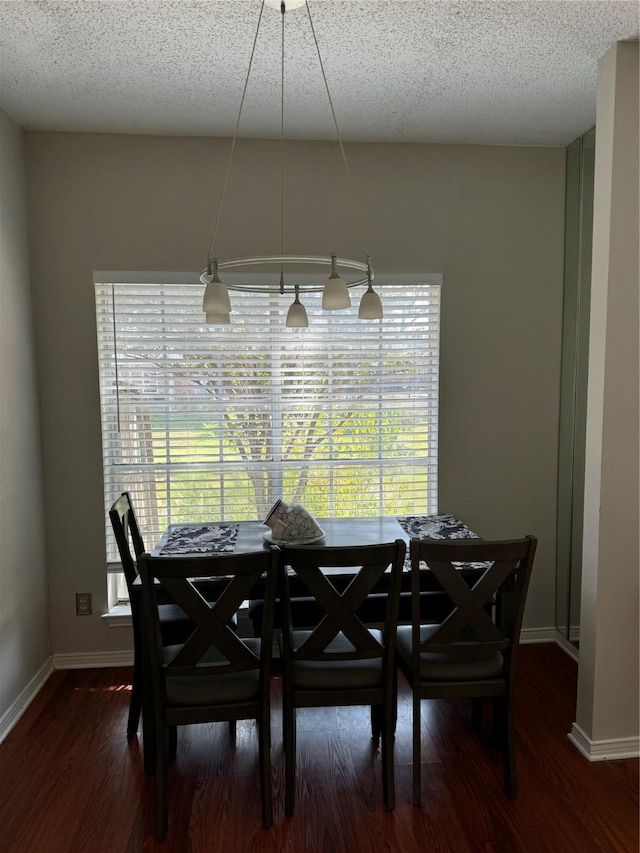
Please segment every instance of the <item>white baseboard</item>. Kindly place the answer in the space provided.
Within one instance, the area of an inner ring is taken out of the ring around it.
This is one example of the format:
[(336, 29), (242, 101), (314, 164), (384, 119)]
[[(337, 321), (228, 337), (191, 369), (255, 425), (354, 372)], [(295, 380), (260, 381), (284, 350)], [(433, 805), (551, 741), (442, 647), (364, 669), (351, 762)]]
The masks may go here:
[(561, 632), (556, 630), (556, 635), (553, 641), (561, 648), (577, 663), (579, 662), (579, 651), (578, 647), (568, 640)]
[(0, 719), (0, 744), (3, 741), (22, 716), (27, 708), (42, 688), (53, 671), (52, 661), (49, 657), (45, 662), (40, 669), (21, 692), (16, 699), (5, 712)]
[(556, 629), (551, 627), (547, 628), (522, 628), (520, 636), (520, 643), (525, 644), (538, 643), (555, 642), (556, 638)]
[(124, 650), (122, 651), (54, 654), (52, 658), (53, 668), (58, 670), (112, 667), (129, 666), (133, 665), (133, 650)]
[(572, 730), (568, 735), (569, 739), (583, 756), (591, 762), (606, 760), (613, 760), (640, 757), (640, 737), (634, 736), (625, 738), (594, 741), (587, 736), (577, 723), (573, 723)]
[(578, 663), (579, 657), (578, 648), (568, 641), (561, 631), (554, 627), (541, 628), (522, 629), (520, 639), (521, 644), (543, 643), (552, 642), (559, 646), (574, 660)]

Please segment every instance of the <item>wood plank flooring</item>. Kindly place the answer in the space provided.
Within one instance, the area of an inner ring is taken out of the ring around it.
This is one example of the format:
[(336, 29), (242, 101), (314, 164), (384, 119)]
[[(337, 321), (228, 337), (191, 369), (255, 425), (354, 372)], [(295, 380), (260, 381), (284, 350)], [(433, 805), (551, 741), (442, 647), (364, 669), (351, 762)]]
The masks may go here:
[(225, 724), (190, 727), (179, 731), (178, 758), (170, 773), (170, 816), (168, 840), (158, 844), (153, 837), (153, 777), (144, 777), (140, 740), (127, 743), (125, 735), (131, 671), (127, 669), (81, 670), (55, 673), (0, 749), (0, 849), (5, 853), (134, 853), (159, 850), (183, 853), (263, 851), (306, 853), (353, 853), (357, 851), (434, 851), (498, 853), (636, 853), (638, 849), (638, 761), (588, 763), (567, 740), (575, 710), (576, 666), (557, 646), (544, 644), (521, 647), (516, 702), (519, 796), (511, 801), (502, 794), (502, 770), (498, 751), (471, 733), (466, 702), (423, 702), (423, 807), (411, 806), (411, 708), (408, 687), (401, 679), (396, 744), (396, 810), (387, 814), (382, 805), (380, 753), (370, 737), (368, 708), (312, 709), (298, 712), (298, 783), (295, 815), (283, 817), (283, 772), (279, 679), (274, 679), (273, 741), (275, 826), (267, 831), (261, 826), (257, 769), (257, 739), (254, 723), (239, 723), (235, 750)]

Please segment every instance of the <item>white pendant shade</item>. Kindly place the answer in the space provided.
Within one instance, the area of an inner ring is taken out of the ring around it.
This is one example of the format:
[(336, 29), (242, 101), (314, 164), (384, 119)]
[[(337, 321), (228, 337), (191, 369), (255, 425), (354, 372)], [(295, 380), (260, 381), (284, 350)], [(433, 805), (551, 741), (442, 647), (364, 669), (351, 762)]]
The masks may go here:
[(335, 255), (331, 255), (331, 274), (324, 286), (323, 292), (322, 305), (323, 309), (328, 310), (337, 310), (350, 307), (351, 303), (349, 291), (345, 282), (339, 275), (337, 271), (337, 260)]
[(230, 297), (227, 288), (220, 280), (216, 269), (212, 280), (206, 286), (203, 301), (203, 309), (206, 314), (228, 314), (231, 309)]
[(308, 319), (305, 307), (296, 296), (296, 299), (289, 308), (286, 320), (286, 326), (290, 328), (308, 328)]
[(342, 278), (333, 276), (327, 280), (324, 286), (322, 302), (323, 309), (328, 310), (335, 310), (347, 308), (351, 305), (350, 295), (346, 284)]
[(383, 310), (381, 300), (378, 294), (370, 286), (364, 294), (360, 302), (358, 316), (361, 319), (371, 320), (382, 319), (383, 315)]
[(229, 313), (206, 312), (206, 323), (213, 325), (226, 325), (231, 323), (230, 317)]

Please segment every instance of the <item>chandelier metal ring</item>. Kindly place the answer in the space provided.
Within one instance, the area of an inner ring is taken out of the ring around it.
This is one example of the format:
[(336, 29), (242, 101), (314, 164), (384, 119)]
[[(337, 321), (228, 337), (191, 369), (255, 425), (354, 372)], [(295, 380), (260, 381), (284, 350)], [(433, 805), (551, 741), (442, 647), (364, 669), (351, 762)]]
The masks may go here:
[[(315, 266), (321, 265), (326, 266), (332, 266), (332, 258), (324, 256), (271, 255), (263, 256), (231, 259), (217, 262), (218, 271), (241, 268), (248, 266), (277, 265), (281, 267), (288, 264)], [(281, 286), (277, 283), (260, 283), (243, 285), (226, 282), (227, 288), (233, 291), (294, 293), (297, 286), (301, 292), (322, 292), (325, 284), (317, 285), (300, 283)], [(352, 259), (336, 258), (335, 263), (339, 267), (365, 273), (363, 277), (351, 282), (345, 282), (348, 288), (365, 285), (374, 279), (373, 269), (366, 263)], [(206, 267), (200, 274), (200, 281), (204, 284), (211, 282), (211, 271)]]

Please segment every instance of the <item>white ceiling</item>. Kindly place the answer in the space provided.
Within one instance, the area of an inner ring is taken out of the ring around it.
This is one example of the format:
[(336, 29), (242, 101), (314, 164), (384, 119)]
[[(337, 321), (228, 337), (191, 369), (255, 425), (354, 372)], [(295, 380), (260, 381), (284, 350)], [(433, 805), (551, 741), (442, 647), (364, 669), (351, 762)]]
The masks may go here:
[[(341, 130), (346, 140), (409, 142), (465, 142), (511, 144), (566, 144), (592, 126), (595, 120), (597, 60), (614, 41), (638, 38), (639, 6), (636, 0), (544, 0), (420, 0), (310, 0), (310, 8)], [(261, 4), (258, 0), (4, 0), (0, 4), (0, 105), (28, 130), (232, 136)], [(305, 7), (286, 13), (286, 138), (336, 139)], [(240, 129), (242, 137), (278, 137), (280, 133), (280, 12), (265, 7)]]

